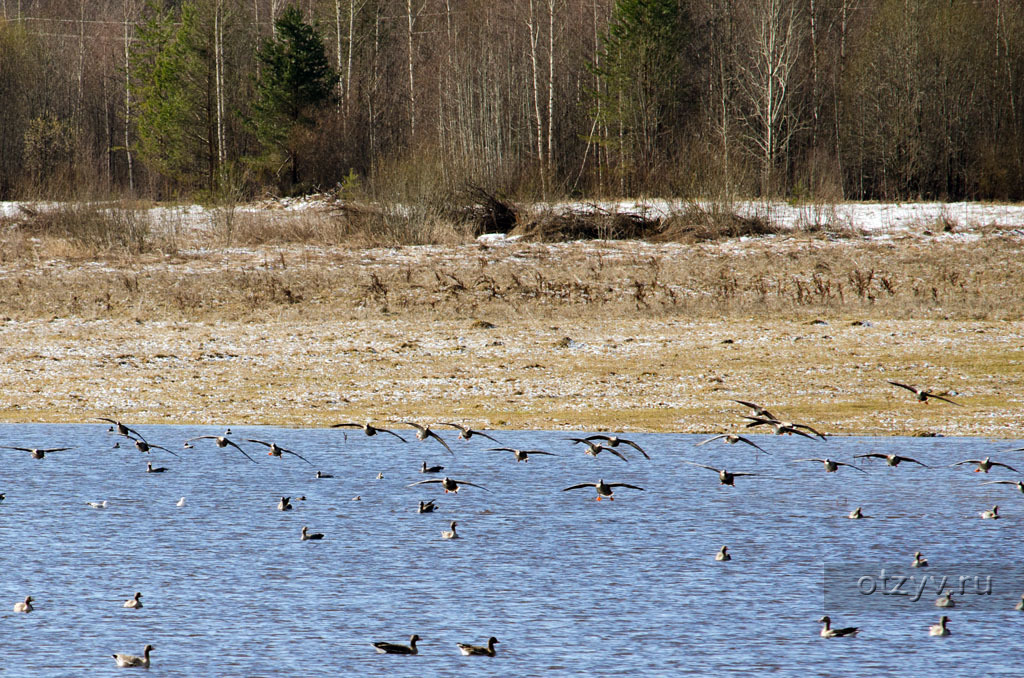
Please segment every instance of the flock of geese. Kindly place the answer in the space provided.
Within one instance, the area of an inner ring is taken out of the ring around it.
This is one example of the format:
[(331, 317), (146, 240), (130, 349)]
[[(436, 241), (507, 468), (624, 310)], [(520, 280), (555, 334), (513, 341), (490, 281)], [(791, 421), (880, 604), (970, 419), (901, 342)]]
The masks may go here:
[[(744, 429), (768, 428), (776, 435), (794, 435), (821, 442), (828, 437), (807, 424), (779, 419), (767, 408), (749, 401), (732, 400), (751, 411), (744, 419)], [(594, 457), (606, 453), (626, 463), (634, 452), (649, 460), (648, 452), (634, 441), (614, 435), (597, 435), (564, 438), (574, 447), (580, 445), (584, 454)], [(239, 443), (263, 446), (271, 457), (293, 456), (311, 466), (307, 458), (274, 442), (251, 438), (232, 440), (229, 428), (224, 435), (202, 435), (187, 439), (182, 446), (190, 450), (198, 441), (211, 440), (220, 449), (235, 451), (251, 463), (258, 463)], [(475, 437), (486, 439), (497, 445), (486, 450), (511, 454), (517, 463), (526, 463), (533, 455), (559, 456), (549, 450), (509, 448), (488, 432), (475, 430), (455, 422), (442, 422), (434, 425), (457, 429), (459, 440), (467, 441)], [(113, 418), (97, 417), (110, 424), (109, 431), (130, 440), (137, 450), (144, 453), (160, 450), (177, 457), (177, 453), (166, 447), (149, 442), (136, 430)], [(561, 491), (594, 488), (596, 501), (613, 500), (618, 488), (643, 491), (644, 487), (622, 482), (607, 482), (602, 478), (594, 482), (581, 482), (566, 487)], [(447, 494), (457, 494), (462, 487), (473, 487), (489, 492), (486, 486), (466, 480), (444, 476), (420, 480), (406, 486), (413, 487), (437, 484)], [(371, 643), (379, 654), (418, 655), (419, 634), (412, 634), (408, 644), (380, 641)], [(119, 668), (149, 668), (154, 647), (147, 643), (141, 656), (120, 653), (111, 655)], [(447, 453), (455, 455), (450, 446), (431, 426), (409, 421), (394, 421), (412, 427), (417, 441), (436, 441)], [(717, 441), (732, 445), (742, 443), (763, 454), (768, 452), (738, 431), (717, 434), (695, 444), (699, 447)], [(398, 431), (367, 423), (343, 422), (330, 427), (361, 429), (366, 436), (389, 435), (405, 443), (410, 442)], [(906, 463), (932, 468), (923, 462), (903, 455), (872, 452), (853, 455), (854, 459), (881, 459), (891, 468)], [(821, 463), (826, 473), (835, 473), (845, 467), (864, 474), (868, 471), (854, 463), (823, 457), (804, 457), (791, 461)], [(759, 475), (751, 472), (739, 472), (684, 460), (686, 464), (716, 472), (720, 485), (734, 486), (736, 479)], [(482, 645), (455, 643), (461, 655), (495, 657), (498, 639), (492, 636)], [(987, 457), (980, 459), (967, 459), (948, 466), (972, 465), (975, 472), (987, 474), (993, 467), (1018, 472), (1014, 467)], [(828, 615), (820, 617), (822, 638), (854, 637), (861, 630), (857, 627), (834, 628)], [(937, 400), (961, 406), (945, 395), (890, 380), (891, 385), (912, 392), (917, 401)], [(69, 447), (38, 448), (0, 445), (0, 449), (25, 452), (38, 461), (49, 455), (73, 449)], [(943, 615), (938, 624), (929, 627), (930, 636), (949, 636), (949, 617)], [(32, 613), (34, 599), (31, 594), (12, 606), (15, 613)], [(304, 524), (299, 535), (300, 542), (325, 540), (325, 534), (311, 531)], [(440, 536), (446, 540), (461, 539), (453, 519)], [(423, 474), (442, 474), (445, 466), (423, 463), (418, 470)], [(142, 609), (142, 592), (137, 592), (122, 605), (131, 609)], [(437, 507), (434, 500), (420, 500), (417, 513), (433, 513)], [(1024, 481), (993, 480), (982, 483), (1010, 485), (1024, 494)], [(949, 591), (935, 603), (940, 607), (954, 607), (953, 592)], [(733, 560), (726, 544), (713, 556), (717, 562)], [(984, 519), (1000, 519), (997, 505), (978, 514)], [(283, 511), (292, 510), (292, 497), (281, 497), (276, 509)], [(927, 567), (928, 563), (918, 550), (911, 567)], [(146, 473), (161, 473), (168, 470), (147, 461)], [(860, 506), (848, 514), (849, 519), (868, 518)], [(108, 503), (104, 502), (87, 502), (91, 508), (104, 509)], [(332, 478), (330, 474), (316, 470), (315, 478)], [(1015, 609), (1024, 611), (1023, 597)], [(183, 496), (176, 506), (185, 505)]]

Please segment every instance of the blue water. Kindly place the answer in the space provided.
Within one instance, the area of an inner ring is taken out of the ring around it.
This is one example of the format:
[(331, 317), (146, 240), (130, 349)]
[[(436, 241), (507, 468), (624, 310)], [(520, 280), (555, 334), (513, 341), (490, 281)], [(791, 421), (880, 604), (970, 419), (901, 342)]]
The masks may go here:
[[(1008, 485), (980, 485), (981, 480), (1020, 477), (1003, 469), (984, 476), (963, 466), (954, 469), (866, 464), (868, 475), (845, 469), (826, 475), (820, 464), (791, 462), (794, 458), (825, 456), (849, 462), (854, 453), (896, 451), (936, 467), (986, 454), (1024, 469), (1020, 454), (997, 452), (1008, 445), (967, 438), (834, 438), (825, 443), (780, 436), (753, 436), (770, 457), (741, 444), (693, 446), (702, 436), (633, 434), (653, 458), (648, 461), (624, 447), (628, 464), (605, 453), (594, 459), (553, 432), (495, 432), (504, 445), (556, 452), (517, 465), (511, 454), (486, 451), (490, 440), (462, 441), (443, 431), (456, 457), (435, 444), (331, 429), (234, 428), (231, 440), (270, 439), (310, 459), (269, 457), (265, 448), (241, 442), (257, 464), (205, 440), (183, 450), (185, 438), (224, 430), (198, 427), (138, 427), (151, 443), (164, 445), (182, 456), (112, 447), (118, 439), (103, 425), (0, 425), (0, 445), (76, 448), (35, 460), (23, 452), (0, 450), (0, 564), (0, 676), (120, 676), (110, 655), (155, 645), (150, 676), (308, 676), (379, 675), (438, 676), (665, 675), (771, 671), (781, 675), (1017, 675), (1024, 650), (1024, 612), (971, 609), (969, 602), (949, 612), (952, 637), (927, 637), (941, 611), (929, 604), (901, 615), (867, 609), (855, 613), (823, 609), (823, 563), (862, 560), (908, 562), (918, 549), (934, 564), (978, 561), (978, 555), (1018, 563), (1023, 555), (1024, 496)], [(445, 496), (437, 484), (413, 487), (422, 460), (447, 466), (445, 474), (485, 486)], [(646, 491), (617, 490), (614, 501), (596, 501), (593, 489), (562, 491), (562, 487), (600, 479), (643, 486)], [(406, 642), (413, 632), (421, 636), (419, 657), (377, 655), (372, 641)], [(861, 626), (858, 638), (822, 640), (816, 619), (830, 612), (837, 626)], [(714, 472), (681, 463), (683, 459), (759, 474), (721, 488)], [(484, 644), (491, 634), (499, 639), (497, 658), (461, 657), (454, 643)], [(35, 612), (15, 615), (11, 607), (26, 595), (35, 597)], [(302, 525), (327, 535), (320, 543), (298, 540)], [(438, 513), (416, 514), (418, 500), (437, 499)], [(458, 520), (459, 541), (439, 538), (450, 520)], [(121, 608), (136, 590), (143, 592), (143, 610)], [(1003, 519), (981, 520), (977, 513), (999, 503)], [(714, 554), (725, 543), (735, 559), (715, 563)], [(873, 519), (853, 521), (845, 515), (858, 505)], [(280, 496), (293, 496), (291, 512), (275, 510)], [(162, 474), (145, 474), (146, 459), (170, 470)], [(334, 479), (314, 479), (316, 469), (336, 475)], [(105, 498), (105, 511), (85, 505)]]

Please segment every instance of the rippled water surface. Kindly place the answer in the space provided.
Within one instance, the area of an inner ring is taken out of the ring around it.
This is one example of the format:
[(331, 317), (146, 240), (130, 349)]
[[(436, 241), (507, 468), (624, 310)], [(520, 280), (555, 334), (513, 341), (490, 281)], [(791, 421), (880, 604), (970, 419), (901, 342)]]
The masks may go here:
[[(693, 446), (701, 436), (630, 435), (650, 453), (650, 462), (625, 447), (628, 464), (605, 453), (594, 459), (557, 432), (494, 432), (504, 445), (556, 452), (517, 465), (511, 454), (488, 451), (490, 440), (462, 441), (444, 430), (455, 457), (435, 443), (327, 429), (235, 428), (232, 435), (259, 463), (204, 439), (183, 450), (183, 440), (223, 430), (189, 427), (138, 427), (148, 440), (179, 453), (142, 455), (101, 425), (0, 425), (0, 445), (75, 448), (36, 460), (24, 452), (0, 449), (0, 546), (0, 674), (15, 676), (119, 675), (110, 654), (154, 645), (152, 675), (198, 676), (477, 675), (666, 675), (773, 671), (785, 675), (1017, 675), (1024, 650), (1024, 612), (972, 609), (969, 600), (950, 612), (952, 637), (931, 639), (926, 632), (941, 612), (930, 604), (902, 613), (823, 610), (823, 563), (856, 560), (908, 562), (919, 549), (933, 562), (1021, 562), (1024, 497), (1010, 485), (981, 485), (981, 480), (1018, 477), (1002, 468), (985, 475), (944, 465), (988, 454), (1024, 470), (1024, 453), (998, 453), (1009, 446), (980, 439), (834, 438), (825, 443), (779, 436), (753, 436), (770, 456), (741, 444)], [(827, 475), (819, 464), (792, 459), (825, 456), (845, 461), (870, 451), (898, 452), (934, 466), (864, 464), (867, 475), (845, 468)], [(485, 486), (447, 495), (435, 484), (413, 487), (421, 461), (446, 465), (446, 474)], [(600, 479), (642, 486), (646, 491), (619, 489), (613, 501), (596, 501), (593, 489), (562, 491), (566, 486)], [(413, 632), (422, 637), (418, 657), (376, 655), (371, 641), (407, 642)], [(830, 612), (839, 626), (861, 626), (857, 639), (820, 639), (816, 619)], [(497, 658), (460, 657), (455, 642), (484, 643), (491, 634), (500, 640)], [(758, 474), (722, 488), (713, 472), (681, 462), (685, 460)], [(245, 438), (271, 440), (308, 458), (274, 458)], [(37, 601), (31, 615), (10, 611), (27, 594)], [(433, 514), (417, 514), (417, 501), (433, 498), (440, 508)], [(982, 521), (977, 513), (999, 503), (1003, 519)], [(144, 610), (121, 608), (134, 591), (142, 591)], [(299, 541), (302, 525), (327, 536), (320, 542)], [(459, 541), (440, 539), (450, 520), (458, 520)], [(873, 519), (853, 521), (845, 515), (858, 505)], [(724, 543), (735, 558), (726, 564), (713, 559)], [(293, 511), (275, 510), (280, 496), (292, 496)], [(147, 475), (146, 460), (169, 470)], [(108, 500), (106, 510), (91, 509), (85, 502)], [(315, 479), (317, 468), (336, 477)]]

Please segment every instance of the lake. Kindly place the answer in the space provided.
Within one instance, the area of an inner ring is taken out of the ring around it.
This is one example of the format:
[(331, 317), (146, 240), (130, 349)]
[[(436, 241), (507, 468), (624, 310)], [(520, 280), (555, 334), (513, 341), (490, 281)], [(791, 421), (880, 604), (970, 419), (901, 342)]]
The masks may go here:
[[(859, 609), (825, 609), (823, 570), (828, 563), (908, 563), (921, 550), (933, 567), (985, 561), (996, 571), (1023, 559), (1024, 496), (1012, 486), (980, 482), (1023, 477), (1001, 467), (984, 474), (953, 462), (989, 456), (1024, 470), (1024, 453), (1000, 452), (1015, 445), (975, 438), (831, 438), (826, 442), (786, 436), (751, 435), (769, 455), (742, 444), (694, 446), (703, 435), (629, 434), (652, 458), (620, 445), (628, 463), (606, 453), (590, 458), (562, 432), (491, 431), (503, 446), (553, 451), (521, 463), (486, 439), (458, 440), (454, 431), (436, 428), (456, 454), (402, 431), (410, 443), (357, 430), (233, 427), (231, 435), (258, 463), (204, 439), (182, 448), (189, 437), (224, 433), (211, 427), (137, 426), (146, 439), (174, 451), (143, 454), (103, 424), (57, 425), (0, 425), (0, 445), (74, 448), (36, 460), (24, 451), (0, 450), (0, 541), (4, 548), (0, 598), (0, 675), (44, 677), (121, 675), (110, 655), (154, 646), (150, 675), (197, 676), (445, 676), (660, 675), (771, 672), (781, 675), (1017, 675), (1024, 650), (1024, 614), (1011, 608), (1024, 589), (1018, 581), (1007, 605), (965, 595), (955, 609), (942, 611), (927, 600), (895, 611), (870, 602)], [(438, 484), (407, 485), (431, 477), (418, 472), (422, 461), (446, 466), (442, 474), (481, 485), (445, 495)], [(372, 641), (407, 642), (413, 632), (422, 637), (416, 657), (376, 655)], [(596, 490), (562, 488), (601, 479), (644, 487), (644, 491), (618, 488), (613, 501), (595, 501)], [(858, 638), (820, 639), (820, 615), (831, 614), (835, 626), (860, 626)], [(933, 467), (852, 459), (867, 452), (897, 452)], [(462, 657), (455, 643), (483, 644), (497, 636), (497, 657)], [(682, 460), (756, 474), (722, 487), (715, 473)], [(825, 456), (864, 467), (825, 474), (821, 463), (792, 460)], [(249, 437), (274, 442), (305, 457), (272, 457)], [(931, 638), (927, 631), (943, 611), (950, 616), (951, 637)], [(11, 607), (30, 594), (35, 600), (32, 614), (14, 614)], [(303, 525), (326, 535), (322, 541), (299, 541)], [(418, 501), (432, 499), (439, 507), (433, 514), (417, 514)], [(1000, 504), (1001, 520), (981, 520), (979, 512)], [(458, 521), (459, 540), (441, 539), (451, 520)], [(734, 560), (716, 563), (714, 554), (726, 544)], [(121, 607), (138, 590), (143, 610)], [(870, 519), (852, 521), (845, 516), (858, 505)], [(281, 496), (292, 497), (293, 511), (276, 510)], [(146, 473), (146, 461), (168, 468), (165, 473)], [(105, 499), (106, 510), (86, 505)], [(335, 476), (317, 480), (316, 469)]]

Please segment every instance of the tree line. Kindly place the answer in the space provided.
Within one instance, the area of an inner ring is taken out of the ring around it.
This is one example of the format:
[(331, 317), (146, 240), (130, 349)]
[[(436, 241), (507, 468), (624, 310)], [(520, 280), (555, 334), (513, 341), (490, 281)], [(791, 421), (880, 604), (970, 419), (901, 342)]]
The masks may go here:
[(831, 200), (1024, 199), (1024, 2), (1010, 0), (298, 0), (0, 0), (0, 198), (134, 197), (209, 199), (342, 188), (365, 196), (403, 200), (443, 198), (467, 187), (531, 198), (639, 195), (814, 198)]

